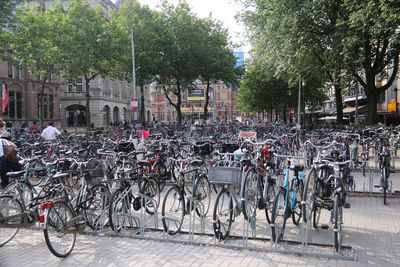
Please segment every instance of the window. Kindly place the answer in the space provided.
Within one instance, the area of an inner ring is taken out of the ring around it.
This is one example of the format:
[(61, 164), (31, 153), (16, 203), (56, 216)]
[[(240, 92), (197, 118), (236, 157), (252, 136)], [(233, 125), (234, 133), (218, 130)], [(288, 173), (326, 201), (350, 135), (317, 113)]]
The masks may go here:
[(73, 87), (72, 84), (68, 84), (68, 92), (72, 92)]
[(76, 88), (77, 93), (78, 92), (82, 92), (82, 85), (77, 85)]
[[(54, 110), (53, 95), (49, 94), (44, 94), (43, 97), (43, 119), (53, 119), (54, 115)], [(38, 94), (38, 115), (40, 119), (40, 111), (41, 113), (40, 104), (40, 98), (41, 94)]]
[(9, 117), (11, 119), (21, 119), (22, 117), (22, 93), (20, 92), (9, 91), (9, 102), (5, 112)]
[(385, 91), (382, 92), (378, 94), (377, 102), (380, 103), (384, 102), (385, 100)]

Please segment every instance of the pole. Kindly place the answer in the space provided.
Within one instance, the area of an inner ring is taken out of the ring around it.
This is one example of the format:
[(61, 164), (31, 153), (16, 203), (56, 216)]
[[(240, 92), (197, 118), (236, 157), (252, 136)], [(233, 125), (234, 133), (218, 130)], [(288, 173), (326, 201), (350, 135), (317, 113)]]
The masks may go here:
[(298, 98), (298, 104), (297, 121), (298, 124), (301, 128), (301, 113), (300, 115), (301, 111), (301, 75), (299, 78)]
[(395, 125), (399, 124), (398, 123), (398, 88), (396, 87), (394, 88), (395, 92), (395, 102), (396, 100), (395, 105)]
[(3, 99), (3, 92), (5, 85), (4, 81), (2, 81), (1, 83), (0, 90), (1, 88), (0, 93), (0, 109), (1, 115), (0, 117), (4, 116), (3, 115), (3, 105), (2, 107)]
[[(134, 46), (133, 29), (131, 29), (131, 37), (132, 55), (132, 82), (133, 94), (133, 98), (137, 98), (136, 89), (136, 82), (135, 65), (135, 59), (134, 54), (135, 56)], [(136, 111), (133, 111), (133, 118), (135, 121), (136, 117)]]
[(358, 126), (359, 125), (358, 118), (358, 86), (356, 90), (355, 106), (355, 126)]
[(212, 91), (213, 93), (213, 121), (214, 123), (216, 119), (215, 115), (216, 115), (215, 111), (216, 107), (215, 92), (214, 87)]

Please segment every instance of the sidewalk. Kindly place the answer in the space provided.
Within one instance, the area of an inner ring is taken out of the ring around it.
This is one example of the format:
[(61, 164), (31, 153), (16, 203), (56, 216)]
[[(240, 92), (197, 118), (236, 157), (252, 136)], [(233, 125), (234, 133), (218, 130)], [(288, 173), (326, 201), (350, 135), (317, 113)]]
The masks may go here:
[[(251, 251), (244, 249), (229, 249), (211, 246), (214, 242), (209, 240), (210, 245), (197, 246), (188, 244), (189, 240), (187, 235), (178, 235), (170, 239), (177, 241), (181, 240), (187, 244), (173, 242), (158, 241), (119, 237), (84, 235), (78, 235), (75, 247), (71, 255), (65, 259), (58, 259), (51, 254), (46, 246), (42, 232), (34, 230), (21, 230), (11, 242), (0, 248), (0, 267), (25, 266), (97, 266), (200, 266), (342, 266), (400, 266), (400, 212), (400, 198), (389, 198), (387, 207), (383, 205), (382, 198), (374, 197), (350, 197), (351, 208), (344, 211), (345, 219), (343, 245), (351, 246), (355, 253), (356, 261), (351, 261), (288, 254), (273, 253), (266, 251)], [(329, 242), (332, 235), (332, 229), (325, 230), (311, 230), (312, 241), (324, 243)], [(286, 239), (299, 240), (300, 230), (288, 219)], [(269, 235), (269, 227), (261, 216), (257, 224), (257, 236)], [(243, 225), (238, 220), (232, 234), (240, 235), (243, 231)], [(212, 231), (211, 218), (206, 218), (206, 232)], [(400, 179), (400, 174), (396, 173), (391, 176), (397, 183)], [(356, 174), (356, 181), (359, 185), (361, 177)], [(328, 220), (329, 214), (326, 214), (320, 220)], [(146, 236), (157, 236), (157, 233), (153, 234), (146, 232)], [(195, 236), (194, 241), (207, 238)], [(265, 242), (263, 246), (270, 248), (270, 242)], [(185, 217), (184, 225), (188, 224), (189, 217)], [(235, 244), (234, 239), (226, 244)], [(161, 222), (158, 227), (162, 227)]]

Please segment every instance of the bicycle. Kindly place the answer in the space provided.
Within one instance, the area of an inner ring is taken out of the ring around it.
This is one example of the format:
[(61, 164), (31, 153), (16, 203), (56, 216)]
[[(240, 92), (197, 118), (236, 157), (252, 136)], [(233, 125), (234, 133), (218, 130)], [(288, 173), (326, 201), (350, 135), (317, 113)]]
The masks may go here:
[[(162, 222), (164, 231), (170, 235), (174, 235), (180, 232), (183, 222), (184, 216), (191, 213), (194, 209), (199, 217), (205, 217), (208, 212), (211, 200), (211, 192), (209, 182), (206, 175), (200, 172), (200, 167), (204, 161), (191, 158), (181, 159), (168, 158), (172, 161), (179, 163), (178, 181), (168, 189), (165, 195), (162, 206)], [(191, 192), (186, 191), (186, 175), (188, 175), (193, 173), (193, 180)], [(194, 167), (189, 169), (188, 167)]]
[[(304, 187), (304, 180), (305, 174), (303, 165), (291, 165), (291, 163), (288, 159), (284, 172), (284, 178), (283, 187), (281, 187), (276, 196), (273, 203), (271, 221), (271, 235), (272, 241), (276, 243), (281, 241), (283, 238), (286, 225), (286, 220), (291, 217), (294, 224), (298, 227), (302, 213), (302, 204), (301, 204)], [(275, 157), (298, 159), (304, 159), (304, 157), (298, 156), (282, 155), (274, 154)], [(292, 179), (290, 179), (290, 171), (293, 171)]]
[(380, 184), (381, 189), (382, 187), (383, 198), (383, 202), (385, 206), (387, 203), (387, 195), (389, 188), (390, 165), (390, 156), (389, 143), (387, 138), (381, 138), (380, 143), (379, 153), (378, 158), (379, 156), (379, 167), (381, 175)]

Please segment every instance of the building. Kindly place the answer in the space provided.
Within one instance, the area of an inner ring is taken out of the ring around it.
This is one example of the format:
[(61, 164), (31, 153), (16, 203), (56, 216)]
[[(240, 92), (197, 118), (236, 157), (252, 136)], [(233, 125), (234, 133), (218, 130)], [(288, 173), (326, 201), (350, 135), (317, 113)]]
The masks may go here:
[[(228, 87), (221, 81), (211, 85), (209, 96), (208, 116), (205, 120), (212, 121), (229, 121), (237, 119), (241, 119), (242, 114), (236, 106), (236, 98), (237, 88), (233, 87)], [(205, 95), (206, 85), (198, 81), (194, 84), (194, 88), (190, 90), (182, 90), (182, 106), (181, 104), (182, 120), (185, 122), (191, 122), (203, 120), (204, 116)], [(177, 113), (175, 108), (170, 104), (161, 87), (154, 83), (150, 85), (150, 94), (151, 110), (149, 110), (153, 121), (174, 122), (177, 120)], [(172, 101), (176, 104), (176, 96), (172, 94), (168, 95)]]
[[(42, 84), (40, 77), (34, 77), (30, 71), (26, 68), (21, 68), (12, 64), (12, 51), (1, 51), (3, 54), (2, 58), (9, 58), (9, 60), (4, 61), (0, 61), (0, 84), (7, 89), (8, 97), (8, 103), (1, 117), (7, 122), (11, 122), (14, 127), (18, 127), (23, 123), (28, 123), (29, 126), (34, 121), (39, 121), (40, 115), (39, 107)], [(46, 83), (43, 96), (44, 106), (44, 111), (43, 115), (45, 124), (48, 124), (46, 122), (52, 121), (59, 125), (60, 119), (60, 113), (59, 109), (60, 103), (60, 94), (59, 81), (51, 77)]]

